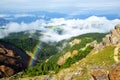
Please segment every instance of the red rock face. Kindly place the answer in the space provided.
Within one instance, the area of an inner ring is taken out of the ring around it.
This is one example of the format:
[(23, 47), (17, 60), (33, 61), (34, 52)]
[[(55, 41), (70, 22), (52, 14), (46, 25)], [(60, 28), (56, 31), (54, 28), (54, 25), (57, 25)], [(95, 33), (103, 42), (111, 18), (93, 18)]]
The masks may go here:
[(7, 77), (11, 76), (16, 73), (20, 72), (20, 71), (25, 69), (29, 66), (26, 65), (28, 65), (28, 61), (32, 58), (28, 56), (25, 52), (18, 48), (10, 44), (2, 42), (0, 42), (0, 78), (5, 77)]
[(4, 65), (1, 65), (0, 68), (0, 72), (1, 72), (0, 76), (2, 77), (6, 77), (11, 76), (14, 74), (14, 70), (11, 68)]
[(4, 48), (1, 47), (0, 50), (1, 51), (0, 54), (0, 64), (1, 62), (0, 69), (0, 77), (7, 77), (12, 75), (16, 73), (17, 72), (14, 67), (19, 68), (23, 69), (21, 68), (23, 67), (18, 65), (22, 65), (22, 63), (18, 63), (16, 62), (20, 60), (15, 57), (17, 56), (14, 56), (14, 54), (12, 50), (8, 50)]

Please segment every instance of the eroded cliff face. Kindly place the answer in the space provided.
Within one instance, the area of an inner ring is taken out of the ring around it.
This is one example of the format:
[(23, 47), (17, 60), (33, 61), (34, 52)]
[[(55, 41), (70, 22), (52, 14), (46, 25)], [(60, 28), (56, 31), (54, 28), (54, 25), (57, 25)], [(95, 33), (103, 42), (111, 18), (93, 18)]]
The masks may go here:
[(0, 78), (5, 77), (11, 76), (16, 73), (21, 71), (27, 68), (28, 63), (31, 58), (23, 51), (15, 46), (14, 46), (11, 44), (3, 42), (0, 42)]

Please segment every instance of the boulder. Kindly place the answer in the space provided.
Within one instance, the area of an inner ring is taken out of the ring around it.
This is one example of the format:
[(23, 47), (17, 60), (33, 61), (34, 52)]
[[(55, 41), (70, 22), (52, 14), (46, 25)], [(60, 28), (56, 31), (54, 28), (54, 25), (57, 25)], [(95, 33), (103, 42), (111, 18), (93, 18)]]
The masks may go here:
[(91, 74), (94, 80), (109, 80), (108, 74), (108, 70), (103, 68), (98, 68), (100, 67), (92, 69)]
[(119, 63), (116, 65), (111, 69), (110, 70), (109, 76), (110, 80), (120, 80), (120, 63)]

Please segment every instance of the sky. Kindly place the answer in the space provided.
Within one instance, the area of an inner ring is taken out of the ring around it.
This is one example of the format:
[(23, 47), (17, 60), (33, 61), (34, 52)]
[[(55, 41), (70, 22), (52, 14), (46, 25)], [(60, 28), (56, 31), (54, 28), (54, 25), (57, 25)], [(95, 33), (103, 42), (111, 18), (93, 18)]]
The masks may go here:
[(23, 11), (29, 11), (34, 10), (32, 11), (36, 10), (43, 11), (56, 12), (65, 13), (73, 15), (80, 13), (100, 13), (100, 12), (108, 14), (107, 13), (111, 14), (109, 13), (119, 14), (120, 16), (119, 10), (120, 12), (119, 8), (120, 10), (120, 0), (1, 0), (0, 3), (0, 10), (8, 10)]

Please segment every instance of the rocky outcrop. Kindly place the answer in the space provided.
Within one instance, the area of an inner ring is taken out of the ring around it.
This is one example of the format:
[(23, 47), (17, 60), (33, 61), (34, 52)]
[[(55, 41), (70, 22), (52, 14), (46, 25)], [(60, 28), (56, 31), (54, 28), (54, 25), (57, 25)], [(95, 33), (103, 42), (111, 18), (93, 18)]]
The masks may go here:
[(28, 67), (28, 63), (31, 58), (23, 51), (15, 46), (14, 46), (11, 44), (0, 41), (0, 78), (5, 77), (11, 76), (12, 75), (18, 72), (27, 68)]
[(70, 42), (69, 43), (71, 47), (75, 45), (80, 43), (81, 41), (81, 39), (75, 39)]
[(103, 38), (103, 42), (101, 42), (105, 45), (111, 45), (109, 44), (114, 45), (118, 45), (116, 44), (120, 43), (120, 24), (118, 25), (117, 26), (116, 24), (115, 29), (114, 29), (109, 32), (111, 33), (105, 36), (107, 37)]
[(71, 53), (70, 51), (65, 53), (62, 57), (60, 57), (57, 63), (59, 65), (63, 65), (68, 58), (71, 57), (72, 59), (73, 56), (78, 54), (78, 50), (73, 50)]
[[(78, 54), (78, 50), (72, 50), (74, 51), (70, 51), (66, 52), (63, 56), (61, 56), (57, 62), (58, 65), (63, 65), (68, 58), (71, 57), (72, 59), (73, 56)], [(73, 47), (75, 45), (80, 44), (81, 40), (82, 39), (74, 39), (70, 42), (69, 43), (70, 47)]]
[(120, 43), (120, 24), (119, 24), (115, 26), (115, 29), (111, 30), (109, 34), (104, 37), (101, 43), (95, 46), (96, 52), (96, 53), (103, 49), (105, 46), (115, 45), (119, 45), (117, 44)]

